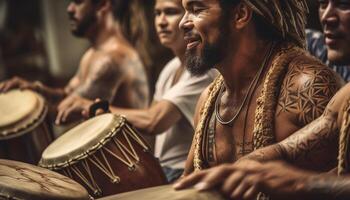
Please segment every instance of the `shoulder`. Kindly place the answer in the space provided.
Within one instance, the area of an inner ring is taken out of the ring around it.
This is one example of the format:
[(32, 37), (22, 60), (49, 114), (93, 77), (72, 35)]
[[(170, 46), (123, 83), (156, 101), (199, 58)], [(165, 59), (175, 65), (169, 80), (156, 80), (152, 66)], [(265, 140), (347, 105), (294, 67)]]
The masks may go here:
[(342, 85), (342, 81), (340, 77), (328, 67), (324, 65), (318, 60), (305, 52), (305, 53), (295, 57), (290, 63), (285, 77), (282, 84), (279, 101), (279, 112), (287, 112), (292, 115), (298, 125), (301, 126), (311, 122), (322, 114), (327, 105), (330, 100)]
[(284, 81), (285, 84), (288, 84), (288, 86), (293, 86), (292, 88), (299, 90), (312, 88), (316, 87), (317, 88), (319, 84), (327, 86), (330, 88), (331, 95), (333, 96), (336, 91), (342, 86), (343, 82), (339, 75), (334, 72), (331, 68), (326, 66), (319, 60), (313, 57), (306, 52), (303, 53), (295, 57), (289, 64), (286, 75)]
[(175, 57), (168, 62), (167, 63), (162, 70), (159, 76), (160, 77), (168, 77), (173, 74), (177, 72), (175, 71), (181, 66), (181, 62), (179, 58), (177, 57)]

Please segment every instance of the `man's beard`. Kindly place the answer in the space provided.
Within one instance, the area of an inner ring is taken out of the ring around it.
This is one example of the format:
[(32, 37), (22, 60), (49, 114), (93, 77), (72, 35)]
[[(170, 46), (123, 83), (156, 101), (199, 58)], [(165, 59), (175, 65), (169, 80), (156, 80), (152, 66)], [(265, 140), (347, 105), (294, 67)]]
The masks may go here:
[(211, 69), (218, 63), (219, 63), (222, 58), (222, 54), (220, 54), (220, 49), (218, 45), (214, 44), (215, 45), (206, 44), (203, 49), (200, 55), (196, 55), (195, 51), (187, 50), (186, 49), (185, 56), (185, 60), (186, 66), (188, 70), (192, 75), (197, 76), (201, 76), (208, 72)]
[(191, 74), (195, 76), (199, 76), (203, 75), (213, 68), (222, 60), (225, 55), (224, 51), (225, 45), (227, 45), (228, 29), (225, 27), (223, 21), (220, 26), (221, 34), (216, 42), (211, 44), (204, 44), (204, 45), (203, 49), (199, 55), (196, 54), (195, 49), (193, 50), (186, 50), (185, 55), (185, 63), (188, 70)]
[(77, 26), (76, 29), (73, 29), (72, 32), (76, 37), (83, 37), (85, 36), (87, 31), (91, 28), (96, 21), (96, 17), (94, 13), (92, 12), (88, 14), (87, 14)]

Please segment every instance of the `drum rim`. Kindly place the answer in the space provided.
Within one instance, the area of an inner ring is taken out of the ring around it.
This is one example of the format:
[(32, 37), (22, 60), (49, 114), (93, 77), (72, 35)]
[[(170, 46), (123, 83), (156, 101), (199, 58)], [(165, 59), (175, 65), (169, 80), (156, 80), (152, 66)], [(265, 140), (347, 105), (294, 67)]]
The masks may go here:
[(27, 125), (19, 128), (17, 132), (12, 132), (14, 133), (9, 132), (9, 134), (0, 136), (0, 141), (7, 140), (21, 136), (29, 132), (30, 132), (39, 126), (44, 120), (47, 114), (48, 110), (48, 106), (46, 104), (43, 108), (42, 112), (40, 113), (40, 117), (35, 119), (33, 119), (33, 121)]
[[(25, 125), (18, 127), (6, 132), (7, 131), (1, 131), (0, 137), (0, 141), (5, 140), (6, 140), (21, 136), (28, 132), (29, 132), (36, 128), (37, 126), (43, 122), (47, 114), (48, 110), (48, 106), (46, 101), (44, 97), (40, 94), (34, 91), (28, 90), (28, 91), (32, 93), (37, 97), (39, 102), (42, 102), (41, 112), (40, 110), (38, 117), (34, 118)], [(41, 107), (37, 108), (40, 109), (40, 108)]]
[(107, 143), (112, 140), (112, 139), (115, 135), (119, 133), (119, 131), (124, 125), (128, 125), (128, 123), (126, 120), (125, 116), (122, 115), (112, 114), (114, 119), (117, 121), (113, 122), (113, 127), (101, 140), (96, 142), (96, 144), (90, 147), (86, 150), (83, 152), (78, 154), (67, 160), (54, 160), (58, 162), (52, 164), (52, 159), (48, 160), (44, 160), (42, 156), (38, 164), (41, 168), (42, 167), (53, 170), (59, 170), (70, 166), (75, 164), (84, 159), (85, 159), (99, 150)]
[[(55, 178), (59, 179), (64, 177), (70, 179), (71, 183), (68, 184), (75, 185), (76, 189), (78, 189), (82, 191), (78, 193), (82, 196), (76, 196), (74, 197), (78, 197), (74, 199), (79, 199), (83, 198), (87, 200), (88, 199), (90, 199), (90, 196), (88, 192), (85, 187), (75, 180), (69, 177), (63, 175), (54, 171), (51, 171), (47, 169), (34, 165), (31, 164), (18, 161), (5, 159), (0, 159), (0, 164), (4, 163), (2, 162), (7, 162), (12, 165), (16, 165), (21, 164), (19, 165), (24, 165), (24, 167), (30, 169), (30, 167), (33, 167), (33, 169), (38, 170), (44, 170), (52, 175), (56, 176)], [(5, 186), (5, 189), (1, 189), (0, 192), (0, 198), (15, 200), (21, 200), (32, 199), (30, 198), (32, 197), (27, 195), (21, 191), (21, 195), (19, 195), (23, 197), (17, 197), (13, 196), (13, 193), (19, 188), (8, 188), (8, 190), (7, 191)], [(57, 198), (62, 198), (65, 196), (61, 196)], [(39, 195), (39, 192), (35, 194)]]

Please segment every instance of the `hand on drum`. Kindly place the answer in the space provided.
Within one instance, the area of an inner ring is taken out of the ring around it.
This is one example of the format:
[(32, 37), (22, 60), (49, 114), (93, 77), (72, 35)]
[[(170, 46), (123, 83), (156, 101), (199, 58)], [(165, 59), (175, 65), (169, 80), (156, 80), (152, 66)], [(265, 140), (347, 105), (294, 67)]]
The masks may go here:
[(30, 82), (18, 77), (13, 77), (13, 78), (8, 80), (1, 83), (0, 84), (0, 93), (8, 92), (9, 90), (18, 88), (21, 89), (25, 89), (36, 90), (37, 88), (37, 84)]
[(281, 162), (274, 162), (263, 164), (254, 161), (244, 160), (235, 164), (226, 164), (206, 170), (194, 173), (182, 179), (174, 185), (174, 189), (182, 189), (194, 186), (198, 191), (207, 190), (215, 187), (220, 189), (220, 191), (232, 199), (246, 200), (255, 199), (260, 192), (264, 192), (272, 197), (284, 199), (298, 199), (304, 195), (306, 191), (305, 183), (312, 175), (311, 173), (295, 169)]
[(72, 94), (67, 97), (63, 100), (61, 102), (58, 106), (57, 108), (58, 114), (57, 114), (55, 123), (59, 125), (60, 124), (67, 123), (77, 118), (81, 118), (85, 116), (83, 114), (84, 110), (88, 110), (90, 106), (93, 102), (80, 96), (76, 94)]

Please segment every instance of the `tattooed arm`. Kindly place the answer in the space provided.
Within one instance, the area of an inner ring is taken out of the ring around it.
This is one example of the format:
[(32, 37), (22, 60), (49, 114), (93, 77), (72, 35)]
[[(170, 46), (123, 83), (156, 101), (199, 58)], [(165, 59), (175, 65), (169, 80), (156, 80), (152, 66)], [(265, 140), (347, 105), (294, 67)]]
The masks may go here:
[[(260, 149), (242, 158), (240, 162), (246, 159), (250, 159), (264, 162), (271, 160), (284, 159), (292, 163), (300, 165), (317, 165), (317, 159), (329, 156), (329, 152), (337, 152), (338, 146), (338, 140), (339, 132), (342, 121), (342, 114), (341, 114), (343, 107), (347, 101), (345, 100), (350, 98), (350, 84), (348, 84), (339, 90), (329, 103), (321, 117), (295, 133), (283, 141), (265, 148)], [(333, 155), (332, 161), (336, 159), (336, 155)]]
[(107, 55), (103, 55), (98, 59), (90, 64), (86, 79), (83, 83), (80, 80), (73, 78), (69, 85), (70, 87), (66, 87), (66, 91), (71, 88), (71, 94), (61, 101), (57, 108), (58, 112), (56, 119), (56, 123), (59, 124), (64, 123), (71, 120), (69, 118), (76, 118), (81, 117), (81, 112), (86, 109), (90, 106), (92, 102), (88, 100), (93, 100), (96, 98), (106, 99), (109, 100), (113, 97), (115, 92), (120, 85), (124, 80), (123, 71), (120, 69), (119, 64), (114, 61), (111, 57)]

